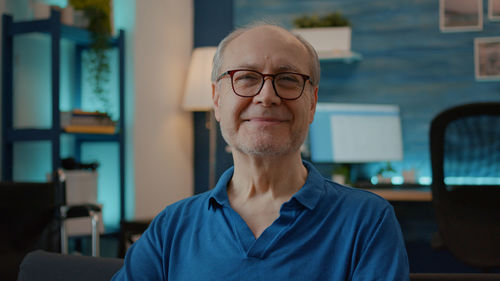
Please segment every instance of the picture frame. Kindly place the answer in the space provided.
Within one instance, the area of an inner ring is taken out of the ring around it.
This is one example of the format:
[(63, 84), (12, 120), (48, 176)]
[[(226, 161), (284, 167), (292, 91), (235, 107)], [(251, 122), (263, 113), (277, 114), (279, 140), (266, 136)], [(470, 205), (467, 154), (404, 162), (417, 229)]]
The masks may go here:
[(500, 21), (500, 0), (489, 0), (488, 3), (488, 19), (491, 21)]
[(477, 81), (500, 81), (500, 37), (482, 37), (474, 39), (474, 53), (475, 75)]
[(440, 28), (441, 32), (464, 32), (479, 31), (483, 30), (483, 0), (439, 0), (440, 21)]

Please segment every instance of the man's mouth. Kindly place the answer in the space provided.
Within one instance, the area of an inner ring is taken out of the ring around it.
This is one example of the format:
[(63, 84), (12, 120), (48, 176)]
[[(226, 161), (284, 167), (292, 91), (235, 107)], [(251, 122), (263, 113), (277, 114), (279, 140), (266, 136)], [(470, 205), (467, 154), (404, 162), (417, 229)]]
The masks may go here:
[(246, 121), (255, 122), (284, 122), (284, 120), (279, 118), (260, 117), (259, 117), (254, 117), (250, 118), (244, 120)]
[(288, 121), (289, 120), (279, 118), (261, 117), (255, 117), (251, 118), (243, 119), (243, 123), (247, 124), (251, 126), (263, 127), (269, 127), (280, 126), (287, 123)]

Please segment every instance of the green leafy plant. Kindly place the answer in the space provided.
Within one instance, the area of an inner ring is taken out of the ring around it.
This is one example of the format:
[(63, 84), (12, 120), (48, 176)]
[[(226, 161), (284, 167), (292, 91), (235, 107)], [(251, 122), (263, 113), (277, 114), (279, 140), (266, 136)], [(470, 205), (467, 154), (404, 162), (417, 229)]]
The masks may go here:
[(310, 16), (304, 15), (300, 17), (295, 19), (293, 23), (296, 28), (302, 28), (325, 27), (336, 27), (349, 26), (351, 25), (348, 19), (343, 16), (340, 12), (333, 12), (328, 14), (321, 17), (317, 15)]
[(390, 162), (387, 162), (386, 165), (378, 170), (377, 175), (386, 176), (386, 175), (390, 175), (396, 173), (396, 171), (392, 166)]
[(343, 177), (344, 177), (345, 182), (343, 183), (348, 184), (350, 183), (350, 165), (348, 164), (338, 164), (334, 166), (334, 167), (331, 174), (334, 175), (339, 175)]
[(109, 43), (111, 36), (111, 9), (110, 0), (69, 0), (69, 4), (76, 10), (82, 10), (88, 21), (87, 30), (91, 32), (92, 42), (90, 48), (85, 57), (85, 63), (89, 71), (89, 81), (93, 88), (93, 92), (96, 97), (102, 104), (104, 111), (109, 111), (110, 106), (109, 101), (105, 87), (109, 81), (110, 69), (108, 52), (110, 47)]

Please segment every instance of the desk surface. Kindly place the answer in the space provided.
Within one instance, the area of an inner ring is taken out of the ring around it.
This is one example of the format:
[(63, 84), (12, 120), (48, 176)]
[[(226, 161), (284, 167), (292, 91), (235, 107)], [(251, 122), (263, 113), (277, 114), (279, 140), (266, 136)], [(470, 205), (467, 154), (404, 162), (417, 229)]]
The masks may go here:
[(360, 188), (374, 193), (384, 198), (389, 201), (405, 201), (424, 202), (428, 202), (432, 201), (432, 194), (430, 188), (370, 188)]

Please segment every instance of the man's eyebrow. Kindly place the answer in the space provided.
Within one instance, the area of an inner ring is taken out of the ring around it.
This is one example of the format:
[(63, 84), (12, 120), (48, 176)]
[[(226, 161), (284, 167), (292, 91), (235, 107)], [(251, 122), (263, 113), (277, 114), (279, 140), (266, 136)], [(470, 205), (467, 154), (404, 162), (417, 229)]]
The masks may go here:
[[(297, 67), (293, 66), (294, 65), (284, 64), (286, 65), (281, 65), (273, 70), (273, 72), (277, 73), (278, 72), (297, 72), (299, 71)], [(258, 70), (258, 66), (253, 64), (241, 64), (237, 66), (233, 69), (241, 69)]]
[(289, 65), (283, 65), (279, 66), (276, 70), (279, 72), (285, 71), (289, 71), (298, 72), (298, 70), (295, 66)]
[(235, 69), (243, 69), (254, 70), (258, 70), (258, 66), (254, 64), (239, 64), (236, 66), (232, 68)]

